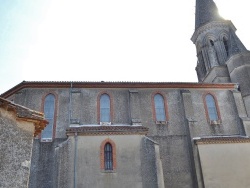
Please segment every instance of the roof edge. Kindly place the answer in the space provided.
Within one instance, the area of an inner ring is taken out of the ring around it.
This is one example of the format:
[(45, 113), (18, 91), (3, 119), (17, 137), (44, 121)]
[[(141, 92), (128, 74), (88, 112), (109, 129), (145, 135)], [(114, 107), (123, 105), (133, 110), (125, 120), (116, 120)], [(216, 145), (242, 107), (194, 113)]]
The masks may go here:
[(230, 136), (219, 136), (203, 137), (193, 138), (194, 142), (198, 145), (215, 144), (221, 144), (238, 143), (250, 143), (250, 138), (247, 136), (236, 135), (232, 135)]
[(23, 81), (17, 85), (0, 95), (0, 97), (5, 98), (6, 98), (14, 94), (24, 88), (78, 88), (161, 88), (186, 89), (191, 88), (189, 89), (197, 88), (206, 89), (204, 88), (219, 89), (233, 89), (237, 88), (237, 84), (233, 83), (209, 83), (187, 82), (103, 82), (105, 81), (99, 82), (87, 82), (67, 81), (63, 82), (63, 81), (59, 82), (55, 81)]
[(35, 129), (34, 133), (34, 137), (38, 135), (44, 129), (48, 123), (48, 122), (45, 118), (43, 113), (36, 111), (30, 109), (20, 105), (14, 103), (10, 101), (0, 97), (0, 107), (6, 108), (8, 111), (12, 111), (15, 113), (17, 121), (18, 120), (20, 120), (34, 123)]

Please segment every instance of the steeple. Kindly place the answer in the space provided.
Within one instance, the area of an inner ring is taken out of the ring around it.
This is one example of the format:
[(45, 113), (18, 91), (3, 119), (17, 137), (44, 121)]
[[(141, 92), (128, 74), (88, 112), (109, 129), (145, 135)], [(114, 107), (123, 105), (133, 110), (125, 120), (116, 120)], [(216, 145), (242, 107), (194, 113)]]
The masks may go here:
[(216, 21), (221, 21), (224, 19), (219, 16), (219, 15), (217, 7), (213, 0), (196, 0), (196, 11), (195, 30), (201, 26), (209, 22)]
[(197, 65), (196, 69), (199, 81), (202, 82), (232, 82), (233, 80), (230, 74), (231, 70), (227, 70), (228, 62), (233, 56), (247, 52), (247, 50), (236, 34), (236, 28), (230, 20), (226, 20), (219, 16), (218, 10), (216, 5), (213, 0), (196, 0), (196, 10), (195, 31), (191, 39), (196, 46), (197, 54)]
[(197, 56), (197, 64), (196, 69), (199, 82), (210, 83), (238, 83), (244, 101), (248, 116), (250, 117), (250, 51), (248, 51), (236, 34), (236, 28), (230, 20), (226, 20), (219, 16), (217, 7), (213, 0), (196, 0), (196, 10), (195, 31), (191, 39), (196, 46)]
[(229, 42), (230, 40), (229, 49), (229, 57), (230, 57), (238, 53), (245, 52), (247, 51), (246, 47), (244, 45), (238, 37), (235, 32), (236, 31), (233, 31), (230, 27), (229, 32)]

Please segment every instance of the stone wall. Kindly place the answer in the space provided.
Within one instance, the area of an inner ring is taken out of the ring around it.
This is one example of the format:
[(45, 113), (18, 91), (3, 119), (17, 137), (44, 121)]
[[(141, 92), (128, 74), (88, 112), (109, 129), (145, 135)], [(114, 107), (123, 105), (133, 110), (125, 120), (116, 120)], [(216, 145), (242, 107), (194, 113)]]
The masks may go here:
[(215, 188), (219, 187), (226, 188), (233, 188), (237, 187), (246, 188), (250, 186), (249, 174), (250, 172), (250, 164), (249, 166), (250, 161), (249, 157), (250, 153), (250, 149), (249, 138), (244, 139), (242, 138), (225, 138), (218, 141), (214, 140), (210, 141), (201, 143), (203, 144), (198, 144), (198, 147), (202, 170), (203, 177), (204, 181), (204, 187)]
[(34, 124), (30, 122), (20, 120), (16, 120), (16, 113), (0, 108), (0, 168), (0, 187), (7, 188), (11, 187), (12, 188), (26, 188), (28, 184), (29, 177), (30, 171), (30, 166), (32, 146), (34, 130)]
[[(56, 139), (52, 142), (40, 142), (40, 139), (36, 139), (34, 140), (32, 156), (31, 171), (29, 183), (29, 187), (32, 188), (48, 188), (57, 187), (58, 181), (58, 170), (59, 166), (57, 165), (61, 164), (60, 168), (64, 167), (63, 166), (59, 160), (63, 160), (63, 157), (67, 159), (67, 155), (63, 156), (58, 155), (60, 152), (56, 152), (56, 148), (60, 146), (58, 145), (62, 143), (67, 139), (61, 138), (63, 139)], [(66, 165), (64, 171), (68, 169)], [(62, 152), (63, 153), (65, 154), (65, 152)]]
[[(138, 88), (132, 90), (128, 88), (73, 88), (72, 98), (70, 100), (70, 88), (54, 88), (44, 89), (35, 88), (23, 89), (17, 94), (15, 94), (14, 100), (19, 102), (23, 105), (31, 106), (37, 110), (41, 110), (43, 98), (50, 93), (55, 94), (57, 102), (56, 127), (56, 139), (66, 139), (66, 129), (70, 124), (70, 118), (79, 120), (79, 125), (99, 125), (98, 118), (98, 96), (104, 92), (110, 94), (112, 102), (113, 116), (112, 125), (124, 125), (139, 124), (149, 128), (148, 137), (155, 141), (159, 144), (160, 152), (160, 157), (162, 160), (165, 187), (186, 187), (195, 188), (200, 182), (200, 177), (197, 177), (198, 170), (196, 163), (198, 159), (196, 153), (192, 138), (201, 136), (236, 135), (245, 133), (243, 127), (247, 125), (246, 120), (239, 116), (238, 109), (240, 112), (241, 116), (247, 116), (241, 111), (244, 111), (244, 107), (241, 96), (237, 94), (237, 102), (235, 96), (238, 89), (212, 88), (206, 88), (175, 89), (171, 88)], [(59, 173), (42, 165), (47, 163), (43, 160), (52, 158), (55, 154), (54, 148), (61, 142), (53, 141), (57, 143), (42, 143), (38, 140), (34, 146), (35, 152), (33, 159), (39, 167), (34, 166), (34, 174), (31, 178), (32, 184), (37, 183), (42, 186), (42, 182), (46, 179), (57, 183), (58, 179), (53, 179), (49, 172), (51, 170), (53, 174)], [(153, 97), (155, 93), (159, 93), (163, 95), (166, 100), (167, 122), (159, 124), (155, 121), (153, 113)], [(216, 97), (220, 118), (219, 124), (214, 125), (210, 124), (206, 114), (204, 96), (209, 93)], [(57, 163), (48, 160), (48, 166), (56, 166)], [(151, 184), (155, 184), (153, 178)], [(48, 148), (44, 146), (51, 144)], [(83, 157), (87, 154), (82, 153)], [(101, 178), (103, 174), (99, 174)]]
[[(107, 188), (125, 188), (129, 187), (138, 188), (142, 188), (141, 161), (141, 156), (140, 152), (141, 142), (142, 136), (138, 135), (112, 135), (108, 136), (78, 136), (77, 146), (76, 165), (76, 181), (77, 187), (84, 187)], [(112, 171), (108, 171), (101, 169), (100, 152), (100, 147), (103, 141), (108, 139), (115, 143), (116, 150), (114, 156), (117, 164), (116, 168)]]

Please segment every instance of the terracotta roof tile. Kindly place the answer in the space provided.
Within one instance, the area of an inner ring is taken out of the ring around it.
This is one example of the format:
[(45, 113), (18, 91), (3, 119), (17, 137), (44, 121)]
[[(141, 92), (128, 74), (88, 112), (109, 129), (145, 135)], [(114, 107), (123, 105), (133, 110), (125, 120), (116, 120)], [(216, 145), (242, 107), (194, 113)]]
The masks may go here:
[(99, 82), (75, 81), (69, 82), (71, 81), (24, 81), (10, 89), (4, 93), (0, 95), (1, 97), (6, 98), (14, 94), (22, 89), (29, 88), (71, 88), (69, 87), (78, 88), (164, 88), (189, 89), (203, 89), (207, 88), (216, 89), (237, 89), (238, 85), (234, 83), (211, 83), (177, 82), (111, 82), (103, 81)]
[(8, 100), (4, 99), (0, 97), (0, 107), (10, 111), (12, 111), (16, 114), (16, 118), (19, 119), (30, 122), (33, 122), (35, 126), (35, 128), (34, 137), (38, 135), (44, 129), (48, 123), (45, 119), (44, 116), (44, 114), (40, 112), (32, 110), (23, 106), (16, 104)]

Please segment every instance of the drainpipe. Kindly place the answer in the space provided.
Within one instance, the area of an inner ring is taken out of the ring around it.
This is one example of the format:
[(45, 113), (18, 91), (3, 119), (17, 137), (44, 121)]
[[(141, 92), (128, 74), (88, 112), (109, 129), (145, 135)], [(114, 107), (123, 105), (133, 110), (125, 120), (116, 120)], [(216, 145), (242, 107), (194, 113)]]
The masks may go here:
[(72, 110), (72, 82), (71, 82), (69, 94), (69, 127), (71, 123), (71, 118), (72, 114), (71, 116)]
[(77, 151), (78, 137), (77, 133), (76, 131), (74, 136), (75, 140), (75, 145), (74, 160), (74, 188), (78, 187), (77, 186), (77, 159), (78, 151), (77, 153), (78, 149)]
[(128, 110), (129, 114), (128, 112), (129, 120), (130, 125), (132, 125), (132, 120), (131, 116), (132, 118), (131, 113), (131, 101), (130, 100), (131, 94), (129, 89), (128, 94)]

